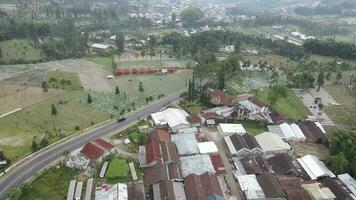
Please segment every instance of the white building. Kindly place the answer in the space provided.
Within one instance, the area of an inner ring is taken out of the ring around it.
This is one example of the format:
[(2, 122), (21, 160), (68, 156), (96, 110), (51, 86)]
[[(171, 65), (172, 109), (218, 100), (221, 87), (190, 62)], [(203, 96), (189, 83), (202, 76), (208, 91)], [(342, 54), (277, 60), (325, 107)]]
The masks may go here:
[(302, 131), (297, 124), (294, 123), (290, 125), (286, 123), (283, 123), (279, 125), (269, 125), (268, 128), (269, 132), (272, 133), (279, 135), (281, 138), (288, 141), (288, 140), (292, 140), (305, 141), (306, 139), (306, 138)]
[(255, 136), (255, 138), (265, 154), (267, 155), (271, 155), (283, 153), (291, 154), (292, 153), (292, 149), (290, 145), (282, 140), (282, 139), (279, 135), (267, 132), (265, 132)]
[(104, 185), (101, 187), (97, 187), (95, 193), (95, 200), (128, 200), (128, 195), (127, 186), (126, 184), (118, 183), (117, 184), (111, 185)]
[(348, 188), (351, 193), (352, 194), (350, 194), (353, 199), (356, 199), (356, 180), (349, 175), (350, 174), (344, 173), (346, 174), (341, 174), (336, 177)]
[(316, 157), (312, 155), (307, 155), (305, 156), (296, 160), (300, 163), (300, 164), (304, 170), (312, 180), (315, 180), (322, 177), (335, 177), (335, 175), (327, 168), (325, 164)]
[(243, 124), (232, 124), (224, 123), (220, 123), (217, 127), (217, 128), (219, 132), (222, 136), (229, 136), (235, 133), (240, 134), (242, 134), (241, 135), (246, 133), (246, 131), (242, 125)]
[(210, 141), (211, 142), (204, 142), (198, 143), (198, 145), (199, 153), (203, 154), (207, 154), (219, 152), (218, 151), (216, 144), (214, 142)]
[(247, 200), (251, 200), (264, 199), (265, 197), (264, 193), (257, 180), (255, 175), (254, 174), (250, 175), (240, 175), (234, 174), (239, 184), (241, 189), (244, 193), (244, 195)]
[(167, 126), (172, 129), (173, 132), (176, 132), (177, 130), (190, 127), (190, 123), (187, 120), (187, 116), (189, 116), (189, 114), (185, 111), (180, 109), (174, 108), (169, 108), (165, 110), (160, 112), (152, 113), (148, 118), (152, 125), (156, 127), (163, 127)]

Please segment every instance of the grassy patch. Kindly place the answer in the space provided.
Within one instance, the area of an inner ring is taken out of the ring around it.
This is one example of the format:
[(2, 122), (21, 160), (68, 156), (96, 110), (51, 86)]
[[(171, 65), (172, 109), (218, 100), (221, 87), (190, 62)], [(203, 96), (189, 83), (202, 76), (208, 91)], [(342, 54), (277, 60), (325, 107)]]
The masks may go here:
[(111, 182), (125, 182), (130, 180), (131, 179), (129, 166), (127, 160), (119, 158), (115, 158), (110, 161), (107, 172), (106, 173), (106, 178)]
[[(288, 89), (287, 90), (287, 98), (278, 99), (278, 101), (274, 103), (274, 106), (272, 106), (272, 109), (296, 121), (303, 119), (305, 119), (307, 115), (311, 115), (309, 111), (295, 94), (292, 90)], [(256, 94), (258, 98), (267, 103), (268, 101), (268, 94), (270, 90), (269, 88), (265, 88), (264, 90), (259, 92)]]
[(42, 199), (61, 200), (66, 198), (67, 192), (69, 186), (69, 182), (77, 177), (79, 173), (78, 171), (61, 165), (58, 167), (56, 166), (49, 169), (42, 174), (33, 181), (23, 190), (20, 200), (38, 199)]
[(67, 90), (76, 90), (81, 89), (81, 85), (80, 80), (77, 74), (65, 72), (57, 70), (56, 71), (52, 71), (48, 73), (46, 81), (48, 82), (50, 87), (53, 88), (59, 88)]
[(267, 131), (266, 125), (253, 121), (242, 121), (238, 123), (241, 123), (248, 133), (249, 133), (253, 135), (257, 135), (259, 134)]
[(202, 105), (198, 100), (194, 101), (190, 101), (184, 100), (180, 102), (180, 105), (189, 113), (193, 115), (198, 115), (204, 110), (208, 109), (209, 107), (210, 106)]
[(120, 61), (117, 63), (119, 68), (136, 68), (147, 67), (158, 68), (177, 67), (185, 67), (188, 62), (191, 62), (191, 60), (182, 60), (172, 59), (170, 60), (146, 60), (128, 61)]
[[(81, 97), (87, 95), (82, 91), (66, 91), (65, 95), (60, 96), (31, 105), (16, 113), (0, 119), (0, 148), (3, 149), (4, 153), (10, 160), (14, 161), (19, 159), (31, 152), (31, 145), (33, 137), (42, 138), (46, 132), (49, 136), (49, 142), (51, 143), (76, 132), (75, 126), (79, 126), (81, 130), (110, 118), (108, 113), (96, 111), (80, 102)], [(56, 116), (51, 116), (51, 104), (55, 105), (58, 111)]]
[(41, 53), (39, 49), (34, 48), (32, 43), (30, 41), (26, 40), (10, 40), (6, 41), (1, 41), (0, 43), (1, 53), (2, 51), (2, 56), (0, 56), (0, 60), (4, 62), (8, 62), (17, 60), (32, 61), (36, 61), (41, 59)]
[(109, 71), (112, 71), (112, 60), (111, 56), (100, 56), (96, 57), (90, 57), (86, 59), (89, 60), (93, 62), (104, 66), (105, 69)]

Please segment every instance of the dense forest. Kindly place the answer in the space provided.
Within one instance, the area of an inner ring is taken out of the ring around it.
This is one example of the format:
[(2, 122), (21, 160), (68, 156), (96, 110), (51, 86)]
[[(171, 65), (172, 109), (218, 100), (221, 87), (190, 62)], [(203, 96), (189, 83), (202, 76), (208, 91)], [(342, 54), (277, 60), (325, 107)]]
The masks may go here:
[(306, 52), (326, 56), (330, 56), (343, 58), (345, 59), (356, 60), (356, 45), (352, 43), (340, 42), (331, 39), (327, 40), (318, 40), (314, 39), (316, 40), (309, 40), (304, 43), (303, 46)]

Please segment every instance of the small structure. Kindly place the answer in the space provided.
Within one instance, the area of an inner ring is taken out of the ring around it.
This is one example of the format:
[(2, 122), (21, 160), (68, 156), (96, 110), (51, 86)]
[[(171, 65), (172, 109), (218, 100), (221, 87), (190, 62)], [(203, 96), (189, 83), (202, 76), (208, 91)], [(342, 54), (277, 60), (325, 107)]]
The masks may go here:
[(219, 132), (222, 136), (229, 136), (235, 133), (240, 134), (242, 135), (246, 133), (246, 131), (242, 125), (243, 124), (232, 124), (224, 123), (220, 123), (217, 127), (217, 128)]
[(319, 178), (326, 177), (333, 177), (334, 179), (335, 175), (326, 167), (327, 166), (316, 157), (312, 155), (307, 155), (305, 156), (296, 160), (300, 163), (300, 164), (306, 173), (307, 173), (311, 180), (315, 180)]
[(349, 174), (345, 173), (346, 174), (341, 174), (337, 176), (338, 180), (344, 184), (348, 189), (351, 193), (351, 196), (354, 198), (352, 199), (356, 199), (356, 183), (355, 179), (350, 176)]
[(256, 175), (252, 174), (251, 175), (247, 175), (237, 176), (235, 173), (234, 175), (238, 182), (241, 189), (244, 193), (245, 198), (248, 200), (253, 200), (264, 199), (265, 197), (264, 193), (258, 182), (257, 183)]
[(187, 116), (189, 116), (189, 114), (185, 111), (181, 109), (173, 108), (169, 108), (165, 110), (160, 112), (153, 113), (149, 115), (148, 119), (154, 127), (167, 127), (171, 129), (174, 132), (180, 129), (185, 128), (189, 128), (190, 124), (187, 120)]
[(144, 200), (145, 198), (144, 185), (142, 180), (138, 181), (131, 182), (127, 184), (128, 192), (128, 199), (131, 200), (131, 199), (136, 200)]
[(199, 134), (200, 131), (199, 130), (197, 127), (189, 127), (191, 128), (186, 128), (180, 129), (176, 132), (179, 134)]
[(263, 154), (263, 151), (253, 135), (247, 134), (247, 133), (242, 135), (238, 134), (234, 134), (230, 136), (224, 137), (225, 142), (232, 156), (243, 157), (251, 155), (259, 155)]
[(104, 178), (105, 176), (106, 171), (108, 166), (108, 161), (105, 161), (104, 164), (103, 164), (101, 169), (100, 172), (99, 176), (100, 178)]
[(92, 195), (93, 185), (94, 180), (93, 178), (89, 178), (87, 181), (85, 196), (85, 200), (90, 200), (92, 199)]
[(254, 157), (246, 157), (239, 160), (235, 159), (234, 158), (234, 163), (239, 173), (244, 175), (247, 174), (260, 174), (268, 172), (271, 172), (272, 170), (267, 161), (263, 156), (258, 156)]
[(336, 199), (345, 200), (351, 200), (355, 198), (352, 198), (351, 193), (341, 184), (336, 180), (338, 179), (328, 177), (321, 180), (320, 181), (322, 185), (329, 188), (333, 193), (336, 197)]
[(306, 139), (306, 138), (303, 133), (299, 127), (299, 126), (294, 123), (290, 125), (286, 123), (283, 123), (279, 125), (269, 125), (268, 128), (269, 132), (272, 133), (279, 135), (281, 138), (288, 141), (288, 140), (292, 140), (305, 141)]
[(230, 105), (232, 101), (233, 97), (228, 94), (226, 92), (219, 90), (214, 90), (209, 93), (210, 98), (210, 102), (215, 105), (218, 106), (230, 106)]
[(210, 196), (214, 196), (215, 195), (219, 197), (219, 198), (223, 197), (222, 191), (218, 180), (215, 174), (207, 173), (205, 173), (200, 175), (192, 174), (184, 178), (184, 186), (186, 193), (186, 195), (188, 200), (204, 200), (209, 199)]
[(283, 153), (287, 153), (287, 154), (291, 155), (292, 152), (291, 147), (288, 143), (284, 142), (280, 136), (278, 135), (267, 132), (265, 132), (255, 136), (256, 140), (266, 155), (271, 155)]
[(100, 187), (97, 187), (95, 193), (95, 200), (128, 200), (128, 195), (127, 186), (126, 184), (118, 183), (117, 184), (111, 185), (106, 185), (106, 184)]
[(216, 144), (214, 142), (210, 141), (211, 142), (202, 142), (198, 143), (198, 147), (200, 155), (201, 154), (209, 154), (218, 152), (218, 150)]
[(178, 153), (180, 156), (185, 155), (193, 155), (199, 153), (198, 144), (197, 139), (196, 141), (195, 135), (189, 134), (174, 134), (176, 135), (172, 135), (171, 139), (176, 146), (178, 151)]
[(287, 154), (277, 154), (267, 159), (273, 170), (276, 174), (281, 175), (299, 176), (299, 173), (297, 169), (293, 164), (292, 159), (292, 157)]
[(298, 124), (299, 127), (305, 136), (306, 136), (307, 140), (308, 141), (317, 143), (322, 144), (328, 145), (329, 142), (324, 129), (320, 123), (307, 120)]
[(109, 45), (97, 43), (95, 43), (91, 45), (90, 48), (91, 52), (94, 53), (101, 53), (105, 52), (104, 53), (112, 51), (113, 48)]
[(100, 161), (105, 157), (114, 151), (115, 149), (113, 145), (109, 143), (102, 139), (95, 139), (97, 140), (93, 140), (87, 143), (80, 152), (81, 155), (92, 161)]
[(201, 121), (200, 117), (199, 117), (196, 115), (189, 115), (188, 117), (187, 115), (187, 120), (191, 125), (195, 127), (199, 127), (200, 126), (202, 121)]
[(282, 187), (279, 182), (276, 176), (271, 173), (265, 173), (257, 176), (257, 181), (262, 189), (264, 194), (267, 199), (273, 199), (271, 198), (280, 199), (286, 199), (287, 197), (283, 190), (282, 191)]
[(133, 182), (134, 181), (136, 181), (138, 179), (135, 167), (133, 162), (130, 162), (129, 165), (130, 170)]
[(207, 172), (211, 173), (215, 173), (214, 167), (210, 158), (209, 155), (196, 155), (192, 156), (186, 156), (180, 157), (181, 163), (180, 162), (180, 167), (182, 175), (183, 178), (191, 174), (201, 175)]
[(77, 182), (77, 184), (75, 192), (75, 200), (80, 200), (81, 198), (82, 189), (83, 185), (83, 182)]
[(161, 182), (153, 185), (152, 187), (153, 189), (153, 194), (154, 200), (174, 200), (185, 200), (187, 199), (186, 196), (184, 189), (183, 183), (179, 182), (174, 182), (167, 180), (165, 180)]
[(71, 180), (69, 186), (69, 188), (67, 194), (67, 200), (72, 200), (74, 199), (75, 191), (76, 184), (76, 180)]
[(220, 155), (219, 153), (209, 154), (212, 163), (214, 167), (214, 169), (217, 175), (224, 174), (226, 173), (226, 170)]
[(163, 142), (170, 142), (171, 140), (168, 130), (163, 128), (156, 128), (152, 130), (149, 134), (150, 141)]
[(319, 183), (315, 182), (311, 182), (311, 183), (302, 184), (302, 186), (308, 193), (311, 199), (316, 200), (334, 200), (336, 197), (330, 189), (326, 187), (324, 187)]
[(215, 120), (228, 118), (233, 116), (236, 112), (237, 111), (235, 107), (222, 106), (220, 107), (214, 107), (203, 111), (201, 115), (203, 119), (203, 122), (205, 119), (205, 121), (210, 119), (214, 119)]
[(296, 177), (280, 176), (282, 177), (278, 177), (278, 180), (283, 189), (287, 196), (287, 199), (290, 200), (310, 200), (310, 198), (308, 192), (303, 188), (302, 188), (300, 179)]

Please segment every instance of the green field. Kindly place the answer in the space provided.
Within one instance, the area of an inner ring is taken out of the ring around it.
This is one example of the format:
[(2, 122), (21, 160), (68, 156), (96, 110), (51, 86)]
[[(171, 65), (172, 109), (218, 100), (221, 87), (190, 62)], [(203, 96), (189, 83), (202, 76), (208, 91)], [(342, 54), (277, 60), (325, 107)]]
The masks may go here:
[(67, 193), (70, 181), (74, 179), (79, 175), (79, 171), (66, 167), (62, 165), (58, 165), (47, 170), (24, 188), (20, 197), (19, 200), (41, 199), (42, 200), (62, 200), (66, 198)]
[[(50, 143), (58, 140), (61, 138), (76, 132), (75, 126), (79, 126), (82, 129), (98, 123), (110, 118), (108, 113), (97, 111), (84, 104), (80, 103), (80, 99), (87, 94), (82, 91), (67, 91), (64, 95), (48, 100), (31, 105), (16, 113), (0, 119), (0, 147), (8, 158), (13, 162), (32, 152), (31, 151), (32, 138), (36, 137), (39, 141), (45, 134), (49, 135), (48, 139)], [(51, 103), (56, 106), (58, 113), (55, 117), (51, 115)]]
[(111, 56), (99, 56), (95, 57), (90, 57), (86, 59), (88, 60), (101, 65), (105, 67), (103, 68), (109, 71), (112, 71), (112, 60)]
[(36, 61), (41, 59), (41, 51), (38, 49), (34, 48), (32, 43), (30, 41), (26, 40), (10, 40), (6, 41), (1, 41), (0, 44), (1, 52), (0, 61), (7, 62), (18, 60), (31, 61)]
[(249, 133), (253, 135), (257, 135), (259, 134), (267, 131), (266, 126), (262, 124), (257, 123), (259, 122), (247, 121), (241, 121), (238, 123), (242, 124), (245, 129), (246, 129), (247, 133)]
[(80, 80), (78, 75), (74, 73), (70, 73), (57, 70), (56, 71), (52, 71), (48, 73), (46, 80), (51, 88), (58, 88), (66, 90), (76, 90), (81, 89), (81, 85)]
[[(305, 119), (310, 113), (309, 111), (303, 104), (295, 94), (294, 92), (289, 89), (288, 88), (287, 97), (287, 98), (280, 99), (276, 102), (272, 108), (274, 110), (296, 121), (303, 119)], [(268, 101), (268, 94), (270, 89), (269, 88), (265, 88), (264, 90), (259, 92), (256, 94), (258, 98), (267, 103)]]
[[(117, 95), (113, 92), (114, 93), (105, 93), (91, 92), (91, 94), (93, 101), (90, 105), (96, 109), (101, 111), (110, 113), (119, 116), (122, 110), (126, 110), (126, 114), (129, 110), (131, 111), (136, 109), (147, 104), (146, 97), (152, 96), (153, 100), (157, 100), (159, 95), (163, 94), (166, 96), (170, 94), (186, 88), (188, 80), (191, 78), (191, 73), (175, 73), (177, 74), (155, 75), (147, 75), (125, 76), (116, 77), (115, 82), (119, 89), (121, 94)], [(142, 92), (139, 91), (139, 85), (141, 81), (144, 91)], [(84, 96), (81, 101), (84, 103), (88, 100)]]
[(105, 177), (109, 180), (114, 182), (116, 181), (123, 182), (130, 181), (131, 177), (128, 162), (127, 160), (119, 158), (114, 158), (114, 159), (110, 161)]

